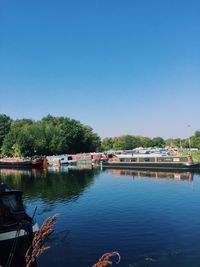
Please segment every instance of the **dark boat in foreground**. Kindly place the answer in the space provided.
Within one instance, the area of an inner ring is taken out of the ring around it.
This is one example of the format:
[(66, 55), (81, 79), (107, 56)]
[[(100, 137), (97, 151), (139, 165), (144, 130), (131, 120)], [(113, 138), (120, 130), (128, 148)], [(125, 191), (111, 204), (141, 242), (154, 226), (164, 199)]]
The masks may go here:
[(192, 156), (188, 155), (189, 156), (182, 156), (178, 155), (174, 156), (168, 156), (149, 154), (140, 154), (142, 155), (137, 154), (135, 155), (125, 154), (123, 155), (118, 155), (114, 156), (106, 161), (102, 162), (102, 167), (104, 168), (125, 169), (140, 169), (159, 170), (157, 169), (166, 170), (191, 170), (200, 171), (200, 163), (197, 163), (193, 161)]
[[(0, 185), (0, 252), (1, 250), (0, 257), (0, 265), (5, 266), (11, 256), (14, 263), (9, 266), (22, 266), (21, 263), (16, 264), (16, 260), (24, 262), (24, 256), (27, 249), (30, 245), (33, 237), (34, 232), (38, 230), (38, 226), (37, 225), (32, 218), (28, 216), (25, 210), (22, 199), (22, 192), (17, 190), (8, 189), (2, 182)], [(21, 254), (21, 259), (19, 258)]]

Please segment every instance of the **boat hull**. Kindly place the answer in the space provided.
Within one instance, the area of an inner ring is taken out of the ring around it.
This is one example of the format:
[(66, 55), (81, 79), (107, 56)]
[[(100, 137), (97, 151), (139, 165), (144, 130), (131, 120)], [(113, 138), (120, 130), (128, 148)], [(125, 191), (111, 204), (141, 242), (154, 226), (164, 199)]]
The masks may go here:
[(30, 168), (32, 166), (32, 162), (31, 161), (17, 162), (13, 162), (15, 161), (11, 162), (12, 161), (8, 162), (4, 161), (0, 161), (0, 168)]
[[(17, 237), (18, 238), (22, 238), (28, 236), (29, 234), (25, 229), (21, 229), (17, 230), (15, 229), (11, 229), (6, 231), (4, 230), (5, 231), (0, 231), (0, 243), (14, 239)], [(39, 228), (36, 222), (32, 227), (32, 229), (33, 233), (34, 233), (39, 230)]]
[(1, 250), (0, 257), (0, 262), (2, 266), (6, 266), (6, 265), (14, 244), (15, 244), (15, 248), (12, 261), (10, 266), (14, 267), (18, 267), (25, 266), (25, 254), (28, 248), (30, 247), (33, 236), (34, 233), (39, 230), (37, 223), (35, 223), (32, 227), (32, 233), (29, 233), (28, 229), (23, 229), (18, 227), (18, 230), (16, 227), (8, 229), (1, 229), (0, 232), (0, 252)]
[(38, 161), (34, 160), (32, 162), (32, 167), (35, 168), (39, 167), (43, 167), (43, 160), (42, 159), (40, 160), (36, 160)]
[(124, 163), (118, 162), (120, 163), (112, 162), (103, 162), (102, 165), (103, 168), (123, 169), (141, 169), (146, 170), (144, 169), (153, 170), (189, 170), (200, 171), (200, 165), (199, 163), (187, 164), (175, 163), (177, 164), (167, 163), (130, 163), (122, 162)]

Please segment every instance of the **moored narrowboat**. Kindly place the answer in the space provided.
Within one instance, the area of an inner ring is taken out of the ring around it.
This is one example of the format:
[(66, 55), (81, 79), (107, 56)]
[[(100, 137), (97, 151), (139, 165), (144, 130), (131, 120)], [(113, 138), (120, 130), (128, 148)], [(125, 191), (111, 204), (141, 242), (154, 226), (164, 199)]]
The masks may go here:
[(102, 162), (102, 167), (104, 168), (129, 169), (152, 169), (157, 170), (155, 169), (170, 170), (174, 170), (178, 169), (183, 170), (200, 170), (200, 163), (198, 163), (194, 162), (191, 155), (185, 156), (178, 155), (174, 156), (168, 155), (169, 156), (155, 155), (151, 154), (147, 155), (146, 154), (140, 155), (120, 154), (122, 155), (116, 155), (104, 162)]
[(27, 235), (31, 236), (35, 230), (39, 230), (37, 225), (31, 217), (26, 214), (25, 208), (23, 204), (22, 196), (22, 192), (18, 190), (14, 190), (7, 188), (5, 184), (1, 183), (0, 184), (0, 242), (16, 238), (16, 236), (21, 237)]
[(0, 161), (0, 169), (1, 167), (6, 168), (30, 168), (32, 165), (32, 161), (30, 160), (26, 160), (19, 158), (1, 158)]
[(44, 159), (41, 157), (34, 157), (36, 158), (32, 159), (32, 166), (33, 168), (38, 167), (43, 167)]
[[(0, 183), (0, 247), (1, 253), (0, 258), (0, 262), (3, 266), (24, 266), (23, 261), (24, 263), (24, 256), (26, 251), (31, 244), (34, 233), (39, 229), (37, 224), (26, 212), (25, 208), (23, 204), (22, 195), (21, 191), (9, 189), (4, 183)], [(8, 261), (12, 255), (12, 265), (10, 261), (8, 265)], [(20, 264), (15, 262), (16, 261), (20, 261)]]

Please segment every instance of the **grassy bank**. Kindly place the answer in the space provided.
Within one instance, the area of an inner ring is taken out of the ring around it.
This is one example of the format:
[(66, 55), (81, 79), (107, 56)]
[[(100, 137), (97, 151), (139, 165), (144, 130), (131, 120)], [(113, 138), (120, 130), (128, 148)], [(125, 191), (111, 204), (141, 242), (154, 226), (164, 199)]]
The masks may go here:
[[(200, 162), (200, 151), (191, 151), (191, 153), (190, 153), (192, 156), (194, 161), (196, 161)], [(182, 154), (187, 155), (188, 155), (188, 151), (186, 151)]]

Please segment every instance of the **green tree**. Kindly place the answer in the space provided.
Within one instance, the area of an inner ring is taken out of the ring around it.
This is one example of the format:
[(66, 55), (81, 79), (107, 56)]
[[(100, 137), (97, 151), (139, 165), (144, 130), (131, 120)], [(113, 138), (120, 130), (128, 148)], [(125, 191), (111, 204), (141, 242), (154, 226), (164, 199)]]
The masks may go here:
[(100, 151), (101, 146), (101, 142), (100, 138), (97, 134), (93, 132), (93, 129), (89, 126), (82, 126), (83, 134), (83, 140), (82, 149), (81, 147), (82, 152), (91, 152)]
[(20, 148), (18, 144), (14, 144), (12, 147), (13, 150), (12, 155), (14, 157), (21, 157), (21, 153)]
[(196, 137), (200, 137), (200, 130), (198, 130), (196, 131), (194, 136)]
[(105, 151), (113, 149), (113, 138), (111, 137), (107, 137), (103, 139), (102, 142), (102, 150), (106, 150)]
[(113, 140), (113, 149), (116, 150), (123, 150), (124, 148), (124, 141), (122, 137), (114, 137)]
[(54, 117), (49, 115), (40, 121), (34, 121), (26, 119), (20, 120), (15, 121), (12, 126), (9, 132), (6, 136), (3, 143), (2, 150), (5, 155), (12, 155), (13, 151), (12, 147), (16, 144), (18, 146), (22, 156), (31, 156), (35, 154), (44, 154), (49, 155), (66, 153), (91, 152), (95, 151), (100, 150), (101, 142), (100, 137), (96, 134), (90, 126), (86, 126), (82, 124), (78, 121), (64, 117)]
[(175, 139), (171, 138), (166, 140), (165, 141), (166, 146), (175, 146), (179, 147), (183, 145), (183, 140), (179, 139), (181, 138), (177, 138)]
[(200, 149), (200, 136), (196, 137), (192, 137), (191, 140), (191, 145), (193, 148), (197, 148)]
[(34, 154), (33, 153), (33, 147), (34, 137), (31, 135), (30, 128), (33, 123), (29, 120), (16, 120), (12, 125), (9, 132), (6, 136), (3, 143), (2, 149), (2, 153), (6, 155), (13, 155), (13, 145), (18, 147), (22, 156), (26, 156)]
[(10, 129), (12, 121), (10, 117), (4, 114), (0, 114), (0, 148), (1, 148), (5, 137), (8, 133)]
[(17, 142), (17, 141), (20, 128), (19, 128), (15, 126), (17, 125), (13, 124), (10, 129), (10, 130), (6, 136), (5, 137), (3, 142), (2, 149), (1, 148), (3, 155), (12, 156), (13, 154), (13, 145), (18, 143)]
[(113, 140), (113, 148), (116, 150), (128, 150), (133, 149), (135, 144), (134, 141), (134, 137), (130, 135), (122, 135), (124, 136), (115, 137)]
[(165, 144), (165, 142), (163, 138), (159, 137), (156, 137), (152, 139), (152, 146), (159, 147), (163, 147)]
[(137, 148), (138, 147), (140, 146), (145, 148), (150, 147), (152, 146), (152, 142), (151, 138), (140, 136), (136, 137), (138, 138)]

